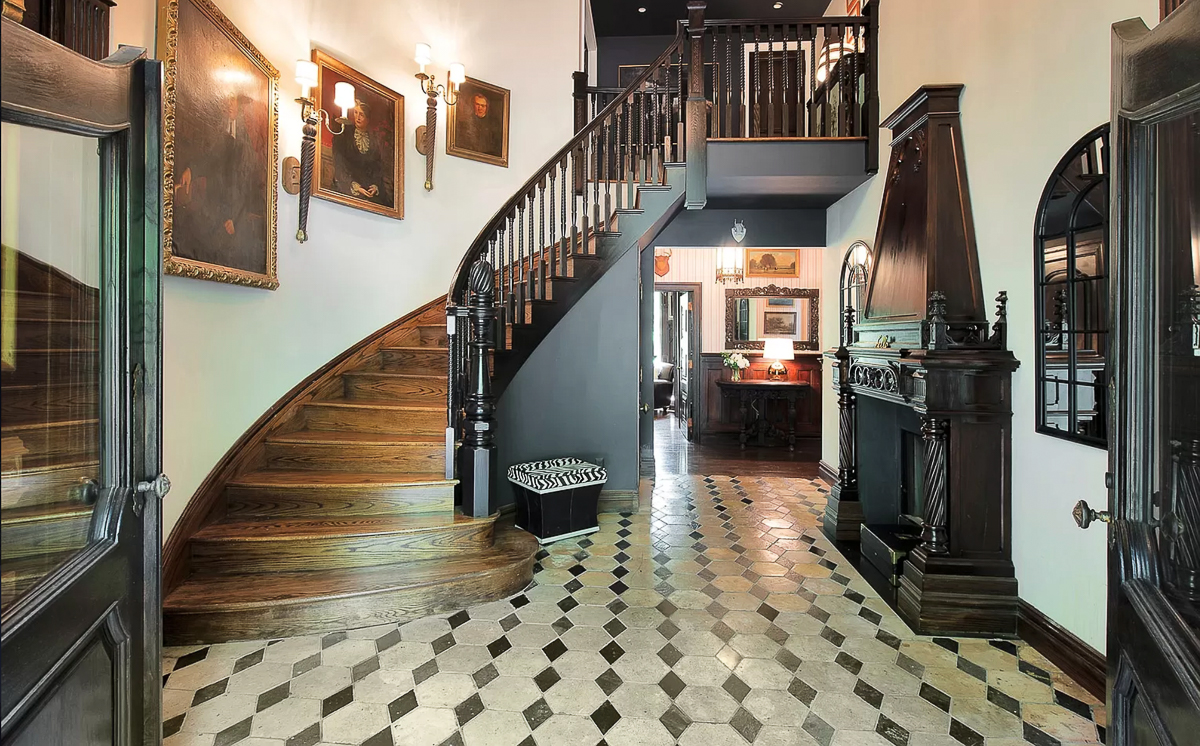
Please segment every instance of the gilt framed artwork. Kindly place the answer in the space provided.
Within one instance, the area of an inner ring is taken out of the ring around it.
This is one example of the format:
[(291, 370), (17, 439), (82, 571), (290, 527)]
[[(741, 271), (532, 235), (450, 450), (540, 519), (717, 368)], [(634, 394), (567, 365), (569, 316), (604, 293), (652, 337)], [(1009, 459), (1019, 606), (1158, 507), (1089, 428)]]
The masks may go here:
[(158, 56), (165, 61), (164, 135), (163, 140), (164, 270), (169, 274), (269, 289), (278, 288), (276, 257), (277, 240), (278, 104), (278, 71), (209, 0), (160, 0)]
[(785, 278), (799, 278), (799, 249), (746, 249), (746, 277)]
[(508, 167), (510, 90), (468, 77), (460, 86), (456, 105), (448, 108), (446, 150), (447, 154), (504, 167)]
[(354, 86), (356, 101), (347, 121), (331, 123), (332, 131), (322, 125), (314, 173), (313, 194), (324, 199), (398, 219), (403, 219), (404, 185), (403, 141), (404, 97), (321, 51), (313, 50), (312, 61), (318, 66), (318, 87), (314, 93), (318, 106), (336, 117), (340, 112), (334, 102), (334, 89), (337, 82), (348, 82)]
[(797, 312), (787, 312), (765, 311), (763, 315), (763, 335), (794, 337), (797, 332)]

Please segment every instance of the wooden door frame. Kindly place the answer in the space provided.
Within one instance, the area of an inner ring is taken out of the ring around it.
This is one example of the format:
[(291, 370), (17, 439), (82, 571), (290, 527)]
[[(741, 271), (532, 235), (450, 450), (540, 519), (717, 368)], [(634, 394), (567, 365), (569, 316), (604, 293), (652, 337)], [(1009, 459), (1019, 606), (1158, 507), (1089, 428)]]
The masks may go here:
[[(5, 122), (99, 139), (100, 155), (104, 302), (104, 336), (125, 342), (104, 361), (114, 369), (103, 371), (105, 441), (116, 446), (101, 457), (106, 473), (105, 495), (97, 501), (88, 545), (3, 612), (0, 645), (4, 649), (2, 731), (5, 742), (17, 737), (47, 695), (66, 679), (91, 642), (102, 645), (112, 658), (114, 743), (159, 743), (161, 712), (160, 555), (161, 505), (154, 493), (136, 492), (135, 486), (161, 472), (161, 243), (160, 239), (162, 66), (137, 47), (125, 47), (100, 63), (84, 57), (4, 17), (0, 55), (5, 83), (0, 92), (0, 111)], [(70, 600), (87, 614), (63, 614), (61, 587), (92, 590)], [(139, 587), (137, 597), (118, 591), (124, 569)], [(133, 562), (133, 542), (140, 544), (140, 562)], [(135, 687), (143, 695), (136, 700), (123, 684)], [(128, 216), (129, 231), (120, 223)]]
[[(1157, 201), (1144, 198), (1155, 187), (1157, 157), (1154, 126), (1200, 106), (1200, 62), (1189, 39), (1200, 26), (1200, 0), (1190, 0), (1151, 31), (1139, 18), (1113, 24), (1111, 201), (1110, 206), (1111, 265), (1110, 327), (1113, 331), (1113, 382), (1109, 396), (1109, 507), (1108, 664), (1110, 743), (1123, 744), (1132, 734), (1132, 690), (1159, 706), (1165, 702), (1170, 712), (1150, 711), (1154, 727), (1178, 734), (1191, 731), (1199, 718), (1174, 705), (1189, 701), (1200, 710), (1200, 650), (1196, 650), (1183, 620), (1164, 594), (1155, 517), (1147, 512), (1154, 491), (1153, 466), (1156, 456), (1154, 431), (1157, 326), (1156, 309)], [(1145, 82), (1134, 91), (1122, 85), (1127, 76)], [(1150, 680), (1140, 675), (1151, 670), (1161, 674)], [(1139, 643), (1132, 656), (1128, 643)]]
[[(694, 349), (690, 349), (693, 364), (691, 369), (683, 368), (684, 374), (689, 376), (689, 401), (693, 403), (694, 413), (690, 427), (685, 427), (691, 443), (698, 443), (699, 433), (697, 425), (700, 403), (699, 399), (701, 395), (697, 381), (699, 370), (699, 357), (702, 352), (703, 338), (702, 332), (703, 284), (696, 282), (656, 282), (653, 288), (654, 292), (693, 292), (693, 323), (692, 336), (696, 343)], [(678, 387), (680, 368), (677, 360), (676, 371), (676, 382)]]

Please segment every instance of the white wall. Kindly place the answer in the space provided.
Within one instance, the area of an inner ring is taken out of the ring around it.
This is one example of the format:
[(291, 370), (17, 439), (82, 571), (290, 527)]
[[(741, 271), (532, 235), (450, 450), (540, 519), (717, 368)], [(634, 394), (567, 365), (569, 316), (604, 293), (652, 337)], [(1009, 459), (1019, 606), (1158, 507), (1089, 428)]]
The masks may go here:
[[(281, 72), (280, 156), (299, 155), (301, 125), (292, 74), (295, 59), (307, 59), (314, 45), (405, 96), (405, 220), (397, 221), (317, 199), (311, 203), (308, 243), (295, 242), (297, 199), (279, 190), (279, 290), (272, 292), (175, 277), (165, 278), (164, 444), (166, 469), (174, 485), (164, 504), (165, 534), (169, 533), (194, 490), (235, 440), (278, 398), (334, 356), (378, 328), (446, 292), (451, 275), (476, 233), (505, 200), (572, 135), (571, 78), (579, 57), (579, 0), (441, 0), (434, 2), (411, 0), (216, 0), (219, 7)], [(421, 40), (433, 45), (435, 72), (453, 61), (463, 61), (469, 75), (511, 89), (510, 167), (505, 169), (445, 155), (445, 107), (440, 105), (434, 192), (424, 192), (424, 160), (413, 148), (413, 129), (424, 122), (425, 100), (414, 77), (413, 48)], [(153, 47), (155, 0), (122, 0), (114, 10), (113, 42)]]
[[(1093, 127), (1109, 119), (1110, 25), (1140, 14), (1150, 26), (1158, 20), (1156, 0), (1009, 0), (1001, 2), (950, 0), (886, 0), (880, 4), (880, 104), (885, 116), (923, 83), (962, 82), (966, 87), (961, 100), (964, 145), (985, 296), (990, 299), (1000, 290), (1009, 291), (1009, 343), (1021, 366), (1013, 378), (1013, 553), (1021, 597), (1101, 651), (1105, 646), (1106, 555), (1104, 530), (1079, 531), (1069, 515), (1074, 502), (1083, 498), (1099, 509), (1105, 502), (1106, 452), (1034, 433), (1035, 373), (1033, 326), (1033, 221), (1037, 202), (1053, 167), (1071, 145)], [(825, 339), (836, 339), (838, 274), (844, 253), (854, 239), (865, 239), (873, 246), (883, 184), (877, 176), (828, 210), (823, 314)], [(836, 465), (836, 400), (828, 387), (823, 396), (823, 460)], [(887, 131), (882, 136), (880, 164), (888, 163)], [(830, 13), (842, 13), (842, 0), (833, 0)]]
[[(668, 273), (663, 277), (654, 276), (655, 283), (701, 283), (701, 351), (705, 353), (725, 351), (725, 289), (730, 286), (717, 283), (715, 279), (717, 250), (713, 248), (672, 248)], [(822, 280), (822, 262), (823, 248), (800, 248), (799, 278), (747, 278), (743, 286), (764, 286), (770, 284), (791, 288), (820, 288)]]

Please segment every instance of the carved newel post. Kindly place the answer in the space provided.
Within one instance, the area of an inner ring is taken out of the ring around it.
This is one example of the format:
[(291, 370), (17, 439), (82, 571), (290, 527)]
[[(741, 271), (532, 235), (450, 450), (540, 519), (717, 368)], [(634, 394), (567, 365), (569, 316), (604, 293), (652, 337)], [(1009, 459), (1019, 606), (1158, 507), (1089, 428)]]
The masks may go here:
[[(839, 540), (854, 541), (858, 539), (860, 526), (864, 518), (858, 490), (856, 421), (857, 395), (853, 390), (850, 379), (851, 357), (846, 345), (842, 343), (833, 355), (837, 372), (839, 419), (839, 448), (838, 475), (827, 504), (824, 523), (827, 535)], [(853, 328), (855, 320), (855, 309), (848, 305), (843, 312), (843, 340), (853, 341)]]
[(923, 493), (924, 507), (923, 528), (921, 537), (923, 545), (930, 554), (945, 554), (949, 550), (947, 534), (947, 445), (949, 422), (933, 417), (924, 417), (921, 430), (924, 441), (924, 489)]
[(462, 488), (462, 510), (465, 515), (480, 517), (490, 515), (490, 494), (492, 466), (495, 459), (494, 428), (494, 398), (492, 394), (489, 352), (492, 346), (496, 315), (494, 303), (494, 272), (490, 263), (482, 258), (474, 263), (470, 271), (467, 307), (467, 323), (469, 331), (468, 362), (468, 389), (465, 399), (462, 445), (459, 450), (459, 472)]

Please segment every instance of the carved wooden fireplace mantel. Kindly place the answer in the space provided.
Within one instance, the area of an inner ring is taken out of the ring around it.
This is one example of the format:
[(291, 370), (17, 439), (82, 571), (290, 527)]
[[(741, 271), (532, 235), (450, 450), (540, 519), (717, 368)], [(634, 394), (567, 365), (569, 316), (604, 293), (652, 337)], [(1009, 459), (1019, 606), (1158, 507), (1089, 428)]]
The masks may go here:
[(1016, 634), (1017, 590), (1011, 557), (1011, 373), (1020, 365), (1006, 347), (1006, 294), (998, 295), (994, 324), (987, 324), (963, 154), (958, 102), (962, 85), (924, 85), (882, 124), (894, 134), (875, 246), (874, 266), (862, 319), (847, 308), (842, 319), (853, 342), (830, 353), (839, 406), (839, 475), (828, 503), (824, 527), (831, 539), (858, 542), (863, 524), (901, 524), (914, 518), (902, 504), (902, 439), (919, 444), (920, 494), (907, 499), (919, 508), (919, 545), (906, 556), (899, 582), (897, 606), (902, 617), (917, 631), (928, 634), (997, 635)]

